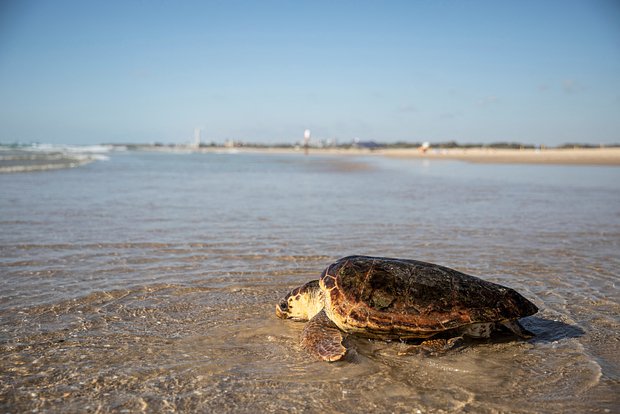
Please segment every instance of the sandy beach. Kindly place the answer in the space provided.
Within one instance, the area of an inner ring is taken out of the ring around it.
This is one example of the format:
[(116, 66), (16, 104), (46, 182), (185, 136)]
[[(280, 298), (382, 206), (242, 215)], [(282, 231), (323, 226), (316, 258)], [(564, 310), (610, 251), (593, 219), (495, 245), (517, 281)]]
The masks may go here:
[(527, 149), (520, 150), (514, 149), (501, 149), (474, 148), (470, 149), (431, 149), (424, 153), (415, 149), (389, 149), (377, 151), (381, 154), (389, 157), (410, 158), (417, 158), (433, 160), (460, 160), (478, 163), (507, 163), (530, 164), (555, 164), (578, 165), (620, 165), (620, 148), (569, 149), (545, 149), (541, 150)]
[[(620, 148), (593, 148), (559, 149), (555, 148), (549, 149), (526, 149), (458, 148), (446, 149), (432, 148), (424, 153), (415, 148), (405, 149), (383, 149), (371, 150), (363, 148), (344, 149), (340, 148), (309, 148), (309, 154), (358, 155), (378, 155), (399, 158), (412, 158), (434, 160), (459, 160), (469, 162), (482, 163), (545, 164), (583, 165), (597, 165), (620, 166)], [(216, 148), (200, 148), (199, 152), (213, 152), (242, 153), (246, 152), (276, 154), (303, 153), (303, 149), (277, 148), (254, 148), (250, 147), (232, 148), (214, 147)]]

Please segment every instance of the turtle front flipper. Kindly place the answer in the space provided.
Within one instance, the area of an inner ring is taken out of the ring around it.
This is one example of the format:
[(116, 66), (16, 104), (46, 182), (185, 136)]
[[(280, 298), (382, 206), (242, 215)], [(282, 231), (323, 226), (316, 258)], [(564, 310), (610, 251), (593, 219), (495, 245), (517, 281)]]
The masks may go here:
[(310, 353), (323, 360), (331, 362), (340, 360), (346, 353), (347, 349), (342, 345), (343, 337), (342, 332), (327, 316), (324, 310), (322, 310), (312, 318), (305, 326), (301, 336), (301, 346)]

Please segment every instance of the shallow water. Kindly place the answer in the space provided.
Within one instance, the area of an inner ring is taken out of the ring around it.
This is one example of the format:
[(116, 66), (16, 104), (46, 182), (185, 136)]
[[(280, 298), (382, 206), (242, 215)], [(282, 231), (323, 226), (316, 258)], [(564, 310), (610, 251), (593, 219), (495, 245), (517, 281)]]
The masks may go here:
[[(618, 288), (620, 253), (620, 168), (492, 165), (360, 157), (286, 155), (113, 153), (110, 159), (67, 170), (0, 175), (0, 353), (0, 412), (214, 411), (219, 412), (473, 412), (617, 412), (620, 401), (620, 296)], [(500, 336), (488, 341), (469, 341), (466, 347), (441, 357), (399, 356), (405, 345), (352, 338), (348, 361), (331, 364), (311, 360), (297, 345), (303, 324), (276, 319), (273, 305), (292, 287), (317, 277), (329, 262), (351, 253), (413, 258), (438, 263), (515, 288), (538, 305), (542, 311), (522, 323), (538, 335), (527, 343)]]

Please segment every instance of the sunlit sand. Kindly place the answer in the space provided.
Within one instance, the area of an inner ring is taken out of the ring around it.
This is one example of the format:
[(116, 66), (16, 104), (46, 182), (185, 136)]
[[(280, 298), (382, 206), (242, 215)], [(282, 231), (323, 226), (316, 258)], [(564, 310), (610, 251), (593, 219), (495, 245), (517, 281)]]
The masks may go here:
[(545, 149), (541, 150), (527, 149), (520, 150), (516, 149), (497, 149), (473, 148), (471, 149), (431, 149), (423, 153), (415, 149), (390, 149), (382, 150), (378, 153), (391, 157), (416, 158), (437, 160), (444, 159), (453, 159), (479, 163), (511, 163), (534, 164), (547, 164), (620, 165), (620, 148), (567, 149)]

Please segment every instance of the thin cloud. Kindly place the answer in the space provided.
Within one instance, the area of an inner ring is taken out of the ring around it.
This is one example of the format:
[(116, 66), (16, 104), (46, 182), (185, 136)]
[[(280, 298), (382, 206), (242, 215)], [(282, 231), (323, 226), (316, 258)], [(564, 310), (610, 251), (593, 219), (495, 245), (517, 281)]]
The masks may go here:
[(405, 105), (400, 105), (398, 108), (398, 112), (401, 113), (414, 113), (418, 112), (418, 108), (414, 105), (410, 104), (403, 104)]
[(496, 96), (494, 95), (490, 95), (480, 99), (477, 101), (477, 105), (481, 107), (486, 107), (498, 104), (500, 99)]
[(152, 77), (152, 75), (151, 71), (147, 69), (139, 68), (140, 69), (135, 69), (130, 72), (131, 76), (138, 79), (147, 79)]
[(577, 81), (573, 79), (567, 79), (563, 81), (562, 82), (562, 88), (565, 93), (570, 94), (576, 93), (582, 91), (583, 89), (582, 85)]
[(538, 85), (538, 91), (541, 92), (546, 92), (550, 90), (552, 88), (547, 84), (542, 84)]
[(445, 120), (449, 120), (454, 119), (460, 116), (460, 113), (452, 112), (444, 112), (446, 113), (442, 113), (439, 115), (440, 119)]

